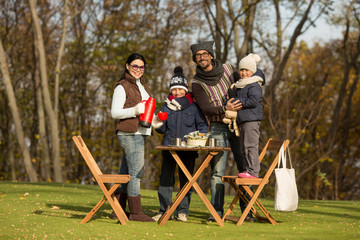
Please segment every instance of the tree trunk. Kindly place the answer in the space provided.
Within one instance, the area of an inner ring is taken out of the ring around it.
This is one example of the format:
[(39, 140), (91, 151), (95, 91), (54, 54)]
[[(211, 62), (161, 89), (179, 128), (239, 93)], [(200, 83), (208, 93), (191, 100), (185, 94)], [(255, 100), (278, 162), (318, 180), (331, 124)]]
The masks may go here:
[(52, 154), (55, 182), (63, 182), (62, 172), (60, 158), (60, 145), (59, 138), (58, 121), (54, 110), (52, 106), (51, 101), (50, 93), (48, 83), (47, 70), (44, 43), (41, 28), (36, 10), (36, 0), (29, 0), (33, 22), (35, 34), (37, 41), (37, 49), (39, 56), (39, 64), (42, 90), (45, 108), (50, 124), (52, 144)]
[(9, 134), (8, 139), (8, 143), (9, 150), (8, 148), (9, 163), (10, 161), (11, 180), (14, 181), (16, 180), (16, 170), (15, 166), (14, 151), (14, 143), (12, 139), (11, 134)]
[(44, 172), (45, 180), (47, 181), (51, 181), (51, 172), (50, 161), (49, 148), (47, 140), (46, 127), (45, 127), (46, 122), (43, 103), (42, 96), (41, 86), (38, 68), (36, 68), (35, 71), (36, 96), (37, 107), (37, 111), (39, 120), (39, 138), (41, 145), (41, 149), (42, 157), (44, 164)]
[(29, 150), (25, 142), (25, 139), (20, 117), (19, 111), (17, 106), (14, 91), (12, 86), (5, 56), (5, 53), (3, 47), (1, 39), (0, 41), (0, 57), (1, 71), (3, 76), (3, 80), (9, 102), (9, 105), (14, 122), (17, 139), (21, 149), (26, 170), (27, 173), (31, 182), (38, 182), (37, 174), (32, 164)]
[(64, 50), (65, 44), (66, 35), (68, 22), (67, 18), (68, 6), (68, 0), (65, 0), (64, 6), (63, 23), (63, 28), (61, 40), (59, 50), (58, 48), (58, 52), (55, 70), (55, 89), (54, 106), (54, 110), (56, 117), (57, 120), (58, 118), (58, 113), (59, 93), (59, 78), (61, 70), (61, 61)]
[[(278, 65), (277, 69), (275, 69), (269, 86), (265, 91), (265, 97), (270, 97), (272, 99), (276, 96), (274, 91), (276, 87), (280, 81), (286, 64), (295, 45), (298, 37), (302, 34), (302, 30), (306, 21), (308, 20), (308, 17), (311, 9), (314, 2), (314, 0), (311, 0), (301, 20), (296, 27), (290, 39), (290, 42), (288, 47), (284, 55), (280, 61), (277, 65)], [(280, 32), (277, 36), (281, 36)], [(275, 106), (271, 105), (271, 107), (275, 108)]]
[[(241, 47), (238, 46), (240, 46), (238, 29), (235, 25), (234, 34), (234, 40), (235, 50), (237, 58), (237, 63), (241, 62), (240, 61), (248, 52), (250, 50), (249, 47), (251, 44), (253, 29), (254, 21), (255, 19), (256, 5), (258, 1), (256, 0), (252, 0), (250, 4), (247, 4), (244, 0), (243, 3), (246, 14), (245, 21), (243, 28), (243, 32), (244, 30), (245, 34)], [(230, 5), (230, 0), (229, 3)]]

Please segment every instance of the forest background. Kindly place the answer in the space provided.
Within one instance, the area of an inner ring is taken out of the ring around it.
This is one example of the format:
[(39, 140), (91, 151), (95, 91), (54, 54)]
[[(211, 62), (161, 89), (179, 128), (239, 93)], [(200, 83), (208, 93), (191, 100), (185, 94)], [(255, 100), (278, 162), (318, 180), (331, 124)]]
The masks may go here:
[[(144, 55), (147, 61), (145, 77), (150, 86), (160, 108), (169, 91), (169, 82), (175, 66), (181, 65), (191, 85), (196, 66), (192, 59), (190, 45), (200, 40), (214, 40), (216, 59), (238, 66), (239, 60), (251, 52), (257, 53), (263, 58), (259, 65), (266, 75), (266, 85), (264, 89), (264, 119), (261, 126), (261, 148), (269, 137), (277, 139), (289, 138), (293, 166), (296, 170), (297, 183), (300, 197), (307, 199), (359, 200), (360, 154), (360, 119), (357, 114), (360, 110), (359, 74), (360, 70), (360, 0), (337, 1), (321, 0), (292, 1), (288, 0), (226, 0), (169, 0), (64, 0), (60, 1), (32, 0), (0, 0), (0, 62), (1, 66), (0, 85), (0, 180), (92, 183), (91, 175), (71, 139), (73, 135), (81, 134), (104, 173), (118, 173), (122, 153), (114, 133), (114, 121), (109, 113), (114, 86), (124, 69), (126, 58), (134, 51)], [(162, 153), (154, 148), (161, 143), (162, 136), (155, 132), (146, 142), (144, 189), (156, 189), (158, 185)], [(303, 36), (309, 31), (322, 32), (318, 23), (334, 26), (329, 38), (322, 36), (310, 40)], [(209, 168), (199, 180), (205, 191), (209, 192)], [(231, 155), (226, 173), (230, 175), (238, 173)], [(273, 189), (267, 188), (264, 196), (273, 196)]]

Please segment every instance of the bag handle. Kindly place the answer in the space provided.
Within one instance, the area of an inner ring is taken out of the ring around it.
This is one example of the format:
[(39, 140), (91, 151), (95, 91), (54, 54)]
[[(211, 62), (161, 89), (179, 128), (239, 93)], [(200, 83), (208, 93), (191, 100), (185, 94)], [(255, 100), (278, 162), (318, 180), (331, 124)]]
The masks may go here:
[(284, 150), (284, 146), (282, 145), (279, 151), (279, 158), (277, 168), (280, 168), (280, 164), (282, 163), (282, 168), (286, 168), (286, 159), (287, 161), (286, 152), (289, 157), (290, 169), (294, 168), (292, 166), (291, 156), (290, 153), (289, 146), (287, 147), (285, 151)]
[(281, 162), (282, 164), (283, 169), (285, 167), (286, 169), (286, 161), (285, 157), (286, 157), (284, 153), (284, 149), (283, 145), (282, 145), (279, 151), (279, 157), (278, 161), (277, 168), (281, 168), (280, 167)]
[(289, 146), (288, 146), (286, 150), (288, 154), (289, 158), (290, 167), (292, 170), (293, 166), (292, 168), (292, 163), (290, 151)]

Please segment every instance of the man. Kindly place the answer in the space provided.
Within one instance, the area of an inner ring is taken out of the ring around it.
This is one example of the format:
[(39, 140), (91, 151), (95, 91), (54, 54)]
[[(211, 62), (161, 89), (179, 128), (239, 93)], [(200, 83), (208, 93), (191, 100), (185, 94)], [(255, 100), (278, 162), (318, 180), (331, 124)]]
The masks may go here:
[[(220, 146), (226, 147), (230, 146), (234, 155), (237, 166), (241, 168), (240, 143), (239, 138), (235, 136), (235, 133), (229, 131), (228, 125), (222, 122), (226, 110), (238, 111), (242, 108), (242, 104), (237, 100), (231, 99), (227, 102), (227, 92), (229, 87), (238, 80), (239, 76), (235, 68), (229, 63), (222, 64), (219, 60), (214, 59), (213, 45), (214, 41), (203, 41), (190, 46), (193, 57), (193, 61), (197, 64), (196, 73), (192, 82), (192, 92), (195, 100), (202, 111), (209, 121), (210, 125), (209, 129), (211, 136), (218, 140)], [(222, 180), (227, 162), (228, 152), (226, 151), (215, 156), (211, 162), (212, 173), (211, 174), (211, 203), (221, 218), (223, 214), (224, 196), (224, 184)], [(207, 221), (214, 221), (214, 217), (210, 216)]]

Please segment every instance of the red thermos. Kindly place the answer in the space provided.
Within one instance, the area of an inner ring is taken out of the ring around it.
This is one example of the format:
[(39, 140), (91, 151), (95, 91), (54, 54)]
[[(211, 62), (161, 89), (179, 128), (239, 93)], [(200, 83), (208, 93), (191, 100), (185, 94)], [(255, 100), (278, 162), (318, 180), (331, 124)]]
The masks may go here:
[(142, 126), (147, 128), (151, 127), (151, 125), (153, 118), (155, 110), (156, 104), (156, 102), (154, 98), (150, 97), (149, 98), (145, 103), (145, 111), (144, 113), (139, 115), (140, 123)]

